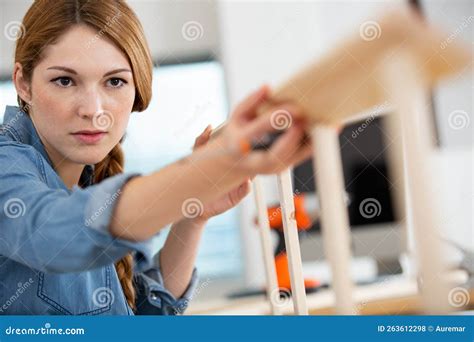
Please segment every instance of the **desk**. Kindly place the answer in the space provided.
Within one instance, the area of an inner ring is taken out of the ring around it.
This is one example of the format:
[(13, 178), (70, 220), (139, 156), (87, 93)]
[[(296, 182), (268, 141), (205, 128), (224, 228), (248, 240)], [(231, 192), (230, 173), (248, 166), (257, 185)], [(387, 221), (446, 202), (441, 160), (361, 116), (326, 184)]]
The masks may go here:
[[(362, 315), (398, 315), (421, 314), (421, 299), (418, 293), (417, 282), (413, 279), (408, 279), (402, 275), (387, 278), (383, 281), (367, 285), (356, 286), (354, 290), (354, 298), (357, 308)], [(271, 315), (270, 306), (264, 295), (245, 298), (216, 300), (203, 302), (191, 303), (185, 315)], [(335, 303), (334, 292), (329, 289), (321, 289), (320, 291), (307, 295), (309, 313), (313, 315), (329, 315), (334, 314), (333, 308)], [(466, 278), (466, 273), (462, 271), (451, 272), (449, 278), (452, 284), (459, 284), (464, 282)], [(284, 300), (280, 308), (284, 315), (293, 314), (293, 307), (291, 299)], [(474, 289), (470, 289), (468, 304), (457, 309), (459, 310), (474, 309)]]

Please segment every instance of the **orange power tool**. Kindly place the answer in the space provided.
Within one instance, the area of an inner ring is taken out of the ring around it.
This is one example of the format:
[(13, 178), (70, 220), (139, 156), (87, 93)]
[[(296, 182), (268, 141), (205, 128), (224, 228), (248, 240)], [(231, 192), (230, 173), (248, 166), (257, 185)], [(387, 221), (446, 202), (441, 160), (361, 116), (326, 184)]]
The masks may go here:
[[(284, 239), (282, 213), (280, 205), (276, 205), (268, 208), (268, 216), (270, 228), (276, 231), (278, 235), (278, 244), (275, 250), (274, 257), (279, 288), (291, 289), (288, 261)], [(295, 217), (298, 231), (306, 231), (318, 220), (319, 204), (316, 194), (313, 194), (306, 193), (294, 195)], [(318, 288), (322, 284), (316, 279), (312, 279), (304, 278), (305, 289), (309, 292)]]

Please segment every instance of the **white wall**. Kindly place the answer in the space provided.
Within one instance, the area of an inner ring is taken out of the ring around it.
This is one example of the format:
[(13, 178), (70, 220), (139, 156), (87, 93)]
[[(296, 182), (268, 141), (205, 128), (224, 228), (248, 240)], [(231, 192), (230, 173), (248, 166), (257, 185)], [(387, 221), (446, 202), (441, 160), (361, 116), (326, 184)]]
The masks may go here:
[[(217, 51), (218, 35), (215, 2), (206, 0), (194, 1), (159, 0), (155, 1), (139, 0), (127, 1), (140, 19), (145, 31), (152, 55), (155, 60), (167, 60), (178, 63), (184, 58), (198, 56)], [(0, 0), (0, 27), (2, 31), (0, 38), (0, 76), (10, 75), (13, 63), (14, 41), (7, 39), (2, 30), (10, 23), (14, 21), (21, 21), (27, 10), (33, 1), (29, 0)], [(197, 33), (197, 39), (184, 39), (183, 34), (183, 27), (188, 27), (191, 31), (187, 37), (193, 37), (192, 34)]]
[(20, 22), (32, 2), (32, 1), (21, 0), (17, 1), (13, 0), (0, 0), (0, 27), (1, 31), (0, 40), (0, 76), (10, 75), (12, 69), (14, 54), (14, 41), (7, 38), (8, 34), (6, 36), (5, 31), (10, 23), (12, 26), (14, 21)]
[[(448, 149), (465, 148), (473, 145), (474, 139), (473, 96), (473, 75), (472, 68), (470, 72), (464, 72), (446, 85), (440, 85), (435, 90), (435, 104), (441, 145)], [(423, 5), (428, 20), (443, 28), (447, 34), (446, 43), (450, 44), (462, 42), (466, 44), (473, 44), (474, 16), (474, 5), (472, 1), (464, 0), (442, 0), (428, 1), (424, 0)]]
[[(178, 64), (183, 57), (201, 55), (217, 51), (218, 35), (216, 9), (215, 1), (203, 0), (196, 1), (188, 0), (161, 0), (155, 1), (133, 0), (128, 2), (139, 17), (143, 26), (154, 58), (161, 59), (167, 59)], [(186, 26), (188, 29), (188, 39), (183, 38), (183, 27), (186, 32)]]

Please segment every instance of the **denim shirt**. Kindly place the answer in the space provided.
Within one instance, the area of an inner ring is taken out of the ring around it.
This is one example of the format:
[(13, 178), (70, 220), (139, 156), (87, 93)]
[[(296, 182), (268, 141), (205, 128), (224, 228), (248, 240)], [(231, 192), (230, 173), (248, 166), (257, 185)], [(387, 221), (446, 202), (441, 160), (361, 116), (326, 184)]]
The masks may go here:
[[(29, 116), (18, 107), (7, 106), (4, 118), (4, 124), (0, 126), (0, 314), (18, 315), (89, 315), (180, 314), (185, 310), (197, 283), (196, 268), (187, 289), (181, 298), (176, 298), (165, 288), (159, 265), (159, 253), (154, 256), (153, 239), (142, 242), (134, 242), (114, 237), (109, 233), (108, 228), (116, 200), (124, 184), (136, 174), (121, 174), (108, 178), (97, 184), (92, 184), (93, 166), (86, 166), (80, 180), (81, 188), (76, 186), (70, 191), (55, 171)], [(131, 252), (134, 256), (134, 285), (137, 293), (135, 314), (128, 305), (117, 275), (114, 263)]]

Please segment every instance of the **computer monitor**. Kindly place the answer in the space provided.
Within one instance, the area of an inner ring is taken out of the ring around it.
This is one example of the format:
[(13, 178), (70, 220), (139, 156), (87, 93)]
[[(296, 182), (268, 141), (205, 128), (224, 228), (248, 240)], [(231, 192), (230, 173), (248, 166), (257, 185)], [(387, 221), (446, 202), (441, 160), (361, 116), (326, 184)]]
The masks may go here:
[[(383, 122), (383, 117), (370, 116), (368, 119), (346, 126), (340, 134), (341, 157), (346, 191), (349, 199), (348, 210), (351, 232), (352, 253), (356, 257), (366, 257), (371, 258), (376, 262), (378, 274), (390, 274), (399, 273), (401, 269), (398, 261), (401, 250), (401, 236), (399, 226), (395, 220), (392, 199), (392, 193), (394, 185), (388, 172), (387, 159), (387, 153), (389, 146), (392, 142), (385, 132)], [(325, 257), (322, 248), (320, 223), (318, 220), (307, 233), (300, 238), (304, 260), (321, 260)], [(308, 160), (293, 170), (293, 181), (295, 192), (300, 193), (317, 193), (313, 169), (313, 160)]]

